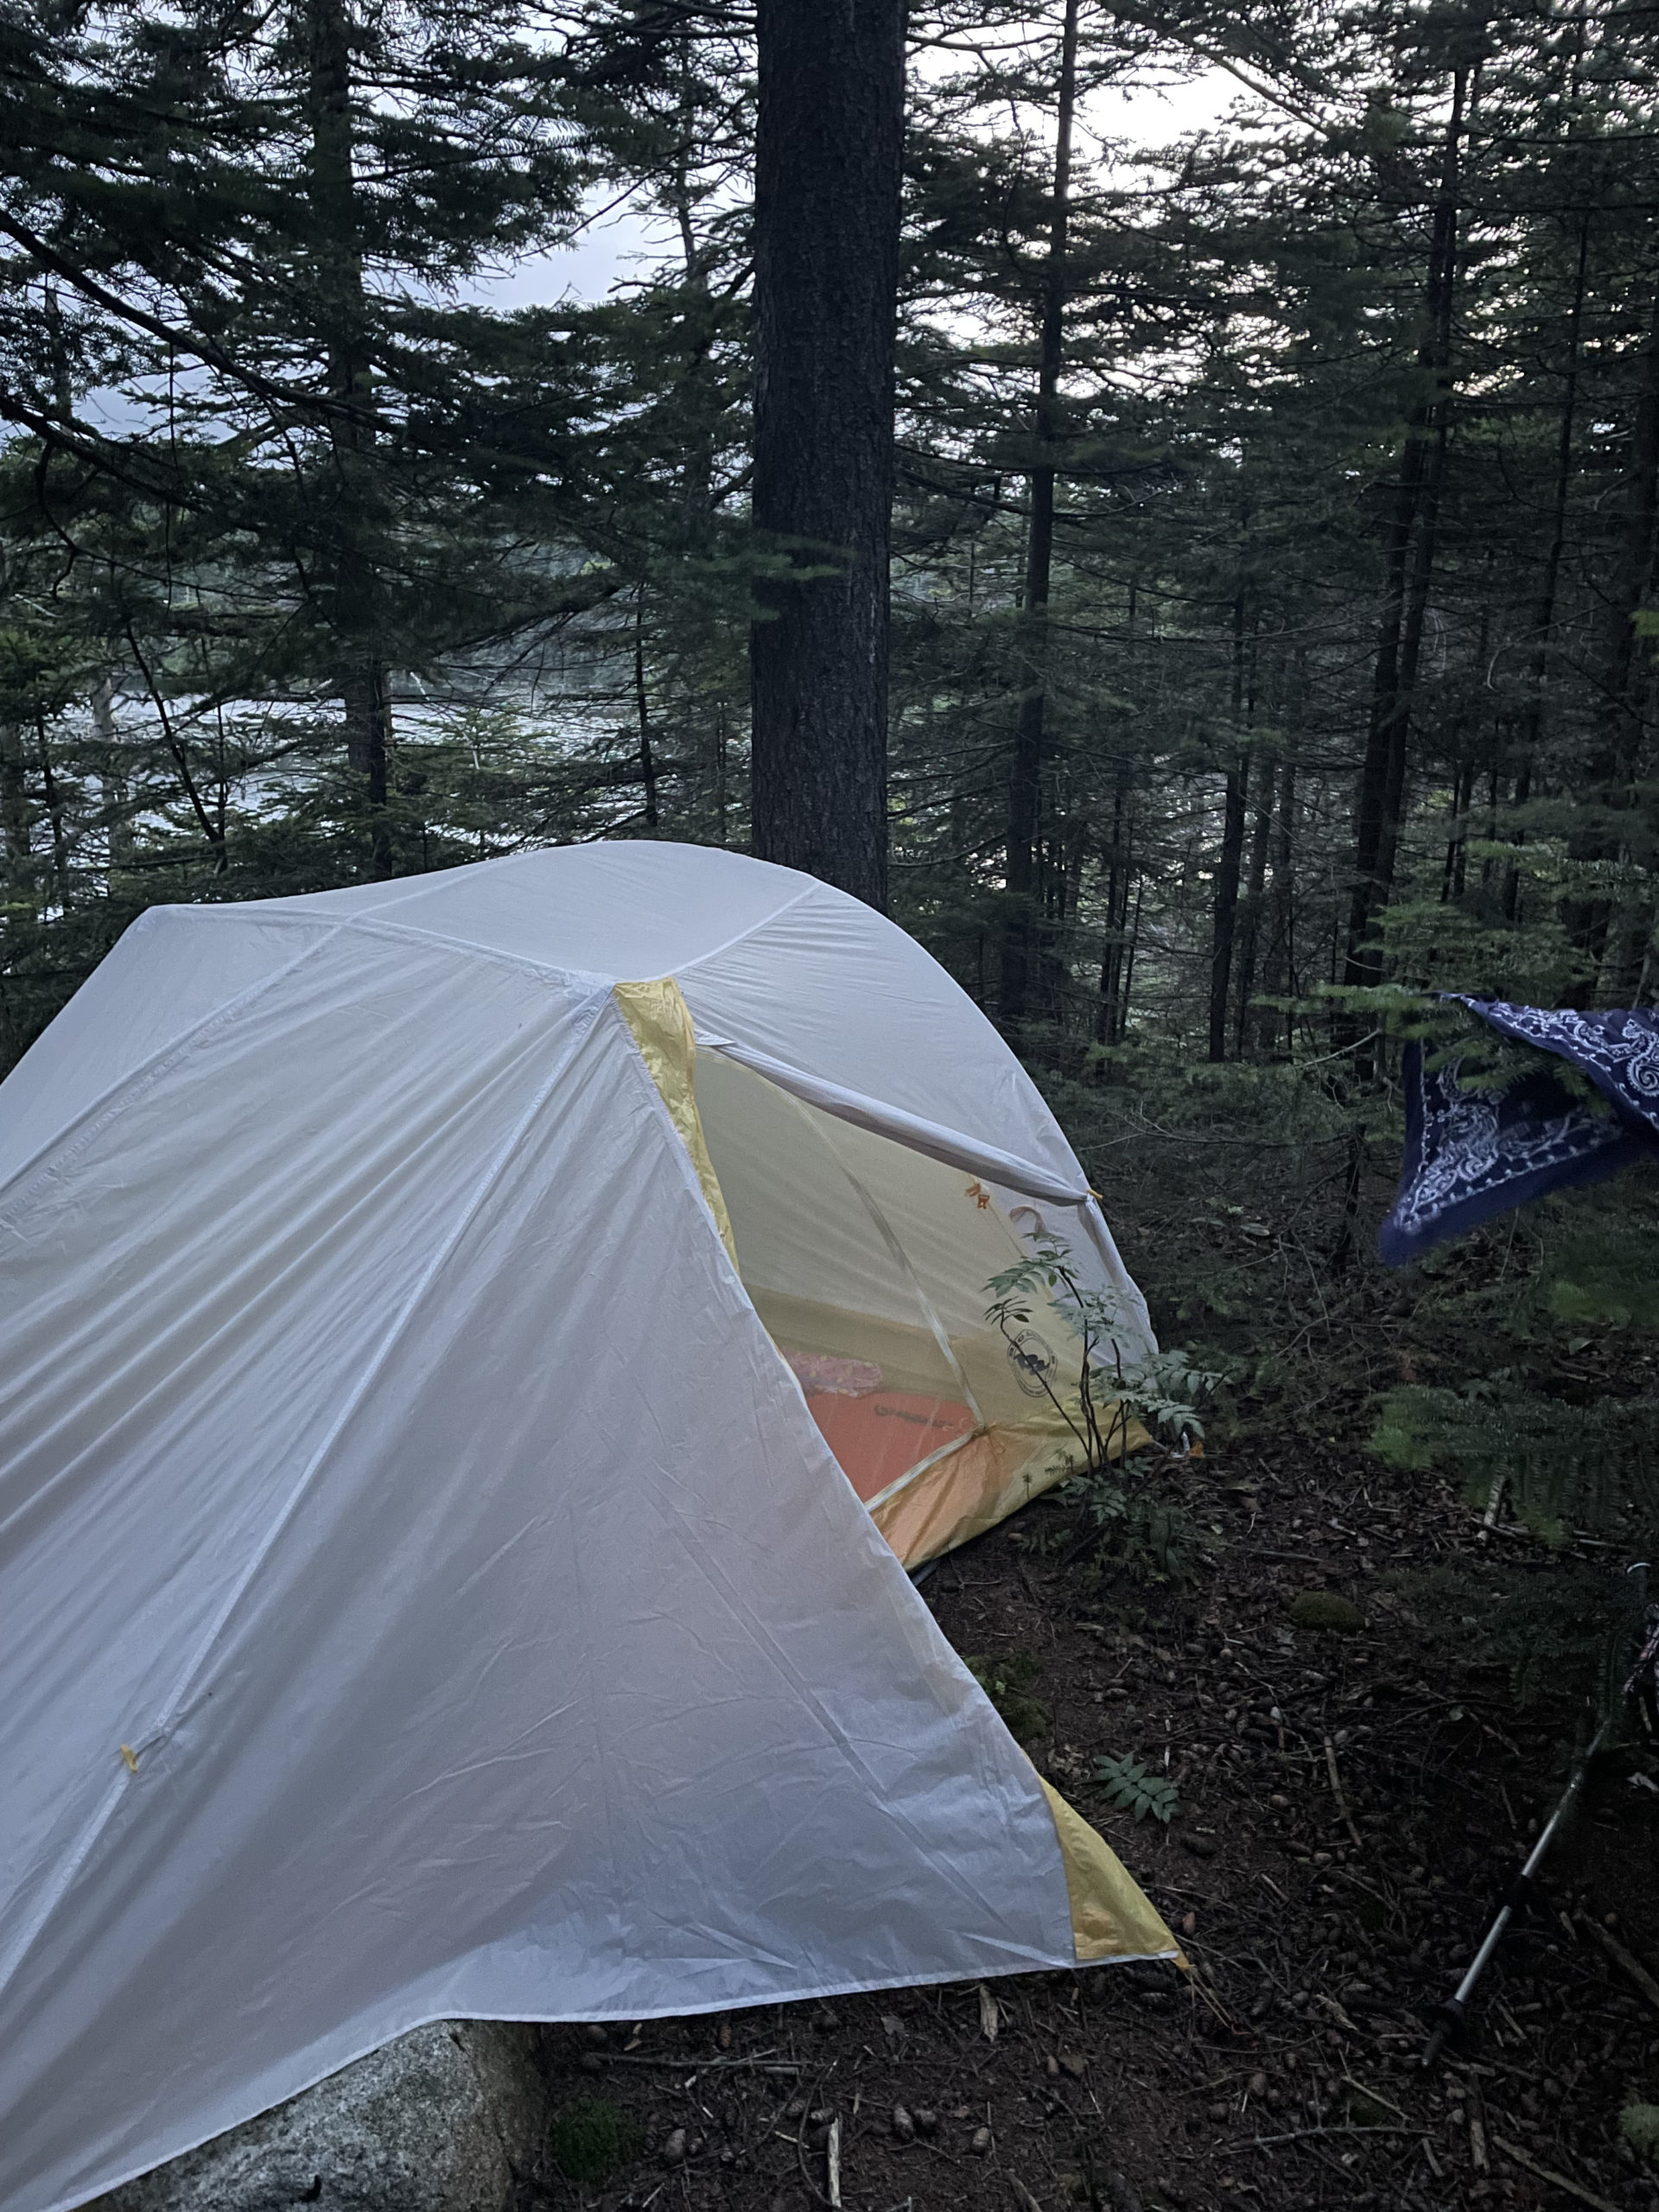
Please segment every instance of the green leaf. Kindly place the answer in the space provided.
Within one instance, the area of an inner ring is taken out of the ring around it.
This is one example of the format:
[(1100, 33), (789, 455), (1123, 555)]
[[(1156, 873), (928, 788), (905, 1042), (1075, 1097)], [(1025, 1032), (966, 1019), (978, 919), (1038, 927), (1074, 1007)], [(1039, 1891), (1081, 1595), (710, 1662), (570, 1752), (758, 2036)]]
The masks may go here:
[(1095, 1780), (1103, 1787), (1110, 1804), (1141, 1821), (1149, 1815), (1166, 1826), (1180, 1806), (1178, 1787), (1166, 1777), (1151, 1772), (1132, 1756), (1120, 1757), (1105, 1756), (1096, 1761)]

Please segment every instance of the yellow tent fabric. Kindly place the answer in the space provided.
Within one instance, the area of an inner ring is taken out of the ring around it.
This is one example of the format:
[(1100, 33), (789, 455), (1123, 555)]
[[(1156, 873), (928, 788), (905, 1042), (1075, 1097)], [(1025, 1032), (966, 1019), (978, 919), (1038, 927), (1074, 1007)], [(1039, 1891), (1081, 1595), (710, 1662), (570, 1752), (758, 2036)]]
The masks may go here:
[[(911, 1481), (899, 1478), (871, 1503), (872, 1519), (902, 1560), (911, 1565), (985, 1531), (1065, 1472), (1072, 1462), (1065, 1421), (1051, 1406), (1027, 1409), (1020, 1425), (981, 1421), (953, 1446), (929, 1458)], [(1077, 1963), (1167, 1953), (1174, 1943), (1163, 1921), (1103, 1839), (1039, 1776), (1065, 1864)], [(678, 986), (671, 977), (615, 984), (613, 993), (690, 1158), (727, 1250), (741, 1273), (742, 1262), (696, 1098), (696, 1028)], [(867, 1351), (890, 1349), (900, 1325), (867, 1324), (861, 1341)], [(1148, 1440), (1139, 1424), (1132, 1423), (1112, 1440), (1117, 1453)], [(976, 1185), (969, 1192), (976, 1216), (994, 1211), (989, 1195)], [(858, 1315), (842, 1316), (841, 1342), (856, 1337)], [(797, 1333), (811, 1325), (798, 1313), (783, 1321)], [(800, 1141), (810, 1147), (813, 1134), (809, 1126)], [(964, 1389), (972, 1387), (958, 1366)]]
[[(1011, 1196), (871, 1130), (850, 1127), (759, 1075), (704, 1056), (700, 1108), (696, 1027), (677, 982), (663, 977), (616, 983), (613, 991), (689, 1156), (727, 1250), (779, 1346), (803, 1381), (814, 1415), (895, 1554), (912, 1568), (975, 1537), (1078, 1468), (1083, 1451), (1073, 1415), (1072, 1324), (1054, 1304), (1010, 1338), (986, 1320), (990, 1279), (1024, 1256)], [(1133, 1421), (1110, 1433), (1113, 1457), (1149, 1441)]]

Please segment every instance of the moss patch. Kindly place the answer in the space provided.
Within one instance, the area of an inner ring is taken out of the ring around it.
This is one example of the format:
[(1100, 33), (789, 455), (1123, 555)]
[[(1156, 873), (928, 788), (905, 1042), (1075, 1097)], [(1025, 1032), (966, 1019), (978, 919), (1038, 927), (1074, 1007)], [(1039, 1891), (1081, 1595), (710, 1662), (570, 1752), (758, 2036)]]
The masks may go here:
[(1029, 1694), (1026, 1686), (1040, 1672), (1040, 1662), (1029, 1654), (1017, 1653), (1005, 1656), (963, 1656), (963, 1662), (982, 1688), (1017, 1741), (1026, 1745), (1046, 1736), (1052, 1726), (1052, 1712), (1043, 1701)]
[(1363, 1616), (1351, 1601), (1332, 1592), (1309, 1591), (1301, 1592), (1290, 1601), (1288, 1609), (1291, 1620), (1297, 1627), (1339, 1634), (1352, 1634), (1363, 1628)]
[(550, 2145), (554, 2162), (565, 2178), (586, 2185), (598, 2185), (639, 2157), (645, 2143), (641, 2129), (630, 2116), (604, 2099), (582, 2097), (565, 2107), (552, 2124)]

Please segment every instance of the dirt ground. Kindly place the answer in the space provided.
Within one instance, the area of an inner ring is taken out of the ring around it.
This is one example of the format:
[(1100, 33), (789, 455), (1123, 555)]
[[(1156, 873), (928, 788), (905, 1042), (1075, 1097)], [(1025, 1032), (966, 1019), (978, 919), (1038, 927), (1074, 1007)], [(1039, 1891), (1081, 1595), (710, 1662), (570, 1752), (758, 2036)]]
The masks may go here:
[[(1481, 1517), (1431, 1476), (1393, 1474), (1355, 1445), (1296, 1440), (1277, 1450), (1237, 1446), (1165, 1471), (1217, 1548), (1189, 1582), (1103, 1585), (1068, 1556), (1076, 1519), (1046, 1501), (936, 1569), (922, 1592), (958, 1650), (1017, 1662), (1051, 1721), (1029, 1744), (1041, 1768), (1099, 1826), (1180, 1935), (1195, 1971), (1135, 1966), (913, 1991), (617, 2030), (549, 2029), (545, 2058), (564, 2103), (601, 2098), (638, 2124), (633, 2156), (602, 2183), (556, 2183), (551, 2202), (612, 2212), (686, 2207), (795, 2212), (828, 2202), (832, 2136), (842, 2202), (857, 2212), (945, 2212), (945, 2208), (1181, 2208), (1659, 2206), (1659, 2184), (1618, 2142), (1620, 2107), (1659, 2100), (1659, 1796), (1631, 1781), (1629, 1760), (1603, 1771), (1478, 1993), (1466, 2035), (1433, 2073), (1421, 2069), (1426, 2015), (1454, 1984), (1567, 1778), (1574, 1716), (1558, 1702), (1518, 1710), (1502, 1670), (1471, 1667), (1433, 1616), (1545, 1554), (1535, 1537)], [(1180, 1808), (1167, 1827), (1111, 1810), (1092, 1775), (1096, 1757), (1132, 1753), (1179, 1787)], [(1346, 1635), (1293, 1626), (1288, 1600), (1313, 1588), (1349, 1596), (1364, 1626)]]

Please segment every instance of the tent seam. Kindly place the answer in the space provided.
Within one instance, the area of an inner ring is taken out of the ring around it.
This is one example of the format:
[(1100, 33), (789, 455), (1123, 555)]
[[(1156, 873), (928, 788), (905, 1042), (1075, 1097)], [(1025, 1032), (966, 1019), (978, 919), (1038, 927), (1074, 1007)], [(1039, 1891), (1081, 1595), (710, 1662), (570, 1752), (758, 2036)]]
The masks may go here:
[[(27, 1197), (49, 1158), (79, 1127), (79, 1134), (67, 1160), (73, 1160), (108, 1124), (112, 1113), (135, 1087), (153, 1084), (219, 1026), (235, 1020), (250, 1005), (327, 947), (338, 931), (331, 925), (325, 933), (289, 961), (207, 1012), (181, 1034), (168, 1040), (136, 1066), (118, 1077), (0, 1183), (0, 1198), (9, 1203)], [(191, 912), (188, 907), (159, 911)]]
[[(345, 915), (330, 925), (337, 929), (362, 929), (445, 944), (488, 958), (560, 976), (593, 976), (595, 981), (629, 981), (636, 978), (620, 976), (606, 978), (601, 972), (557, 968), (528, 955), (510, 953), (498, 948), (405, 923), (379, 920), (380, 908)], [(689, 960), (679, 963), (660, 980), (672, 980), (715, 959), (762, 931), (812, 896), (815, 884), (716, 945)], [(311, 926), (302, 914), (263, 908), (263, 902), (248, 902), (249, 910), (260, 911), (262, 919), (291, 926)], [(225, 907), (168, 909), (163, 911), (228, 912), (237, 911), (229, 902)], [(528, 859), (531, 855), (506, 855), (511, 860)], [(391, 906), (410, 902), (390, 901)], [(434, 872), (444, 875), (454, 871)]]
[(810, 898), (819, 887), (814, 884), (721, 944), (692, 959), (677, 964), (673, 973), (676, 978), (715, 959), (757, 934)]
[[(557, 966), (526, 955), (410, 924), (380, 920), (373, 913), (364, 917), (348, 916), (330, 925), (333, 931), (352, 931), (412, 942), (514, 968), (563, 984), (588, 984), (596, 988), (613, 981), (599, 971)], [(280, 926), (298, 927), (311, 926), (304, 915), (273, 911), (261, 913), (261, 919)], [(218, 909), (163, 909), (162, 911), (207, 912)], [(257, 902), (249, 902), (249, 911), (257, 910)]]
[(615, 997), (613, 986), (607, 986), (604, 994), (626, 1039), (632, 1061), (639, 1071), (681, 1163), (683, 1177), (695, 1193), (711, 1229), (722, 1258), (747, 1306), (760, 1317), (721, 1229), (694, 1160), (652, 1071), (622, 1003)]

